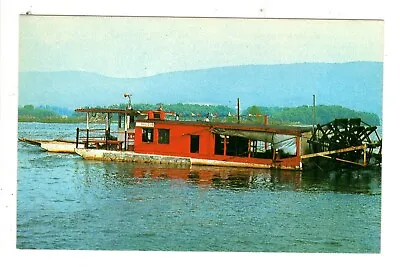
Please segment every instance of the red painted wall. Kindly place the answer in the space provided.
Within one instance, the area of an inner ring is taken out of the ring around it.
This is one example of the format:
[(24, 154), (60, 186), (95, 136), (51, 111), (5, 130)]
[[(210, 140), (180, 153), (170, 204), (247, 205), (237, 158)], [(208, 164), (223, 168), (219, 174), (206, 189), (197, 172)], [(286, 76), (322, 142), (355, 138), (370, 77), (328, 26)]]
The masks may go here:
[[(212, 134), (207, 126), (173, 124), (161, 123), (155, 122), (153, 143), (142, 143), (142, 127), (136, 127), (135, 146), (135, 152), (142, 153), (147, 153), (180, 156), (200, 156), (210, 156), (210, 148), (213, 148), (213, 139)], [(200, 143), (199, 153), (190, 153), (190, 134), (199, 135)], [(158, 129), (169, 129), (170, 133), (169, 144), (158, 144)]]
[[(263, 164), (268, 164), (272, 165), (274, 162), (270, 159), (240, 157), (219, 155), (214, 155), (214, 135), (209, 131), (210, 127), (207, 125), (195, 125), (175, 123), (172, 121), (168, 121), (168, 123), (158, 123), (154, 120), (154, 135), (152, 143), (142, 143), (142, 127), (136, 127), (135, 134), (135, 142), (134, 151), (138, 153), (151, 154), (178, 156), (216, 160), (239, 162), (243, 162)], [(299, 166), (301, 160), (299, 156), (297, 157), (281, 159), (279, 162), (275, 162), (275, 165), (280, 166), (294, 167)], [(158, 144), (158, 129), (170, 129), (170, 144)], [(190, 153), (190, 135), (199, 135), (200, 141), (199, 153)]]

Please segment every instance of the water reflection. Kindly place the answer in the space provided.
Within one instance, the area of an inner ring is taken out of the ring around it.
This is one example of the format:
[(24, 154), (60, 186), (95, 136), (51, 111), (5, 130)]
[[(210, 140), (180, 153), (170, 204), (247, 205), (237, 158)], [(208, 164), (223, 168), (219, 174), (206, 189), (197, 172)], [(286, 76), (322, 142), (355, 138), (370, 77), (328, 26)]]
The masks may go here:
[(303, 172), (302, 187), (304, 190), (311, 191), (331, 191), (345, 193), (358, 193), (378, 195), (381, 194), (381, 168), (373, 168), (371, 169), (345, 169), (329, 171), (330, 172), (317, 171)]
[(243, 190), (259, 189), (273, 191), (295, 191), (318, 192), (362, 193), (365, 194), (381, 194), (381, 169), (376, 169), (340, 170), (327, 172), (319, 171), (305, 171), (301, 172), (297, 171), (275, 170), (276, 169), (266, 170), (239, 168), (233, 168), (193, 166), (191, 168), (183, 167), (174, 167), (167, 165), (132, 164), (120, 163), (108, 163), (104, 164), (106, 176), (123, 184), (133, 184), (137, 183), (171, 180), (181, 180), (188, 185), (192, 185), (204, 187), (210, 187), (218, 189)]

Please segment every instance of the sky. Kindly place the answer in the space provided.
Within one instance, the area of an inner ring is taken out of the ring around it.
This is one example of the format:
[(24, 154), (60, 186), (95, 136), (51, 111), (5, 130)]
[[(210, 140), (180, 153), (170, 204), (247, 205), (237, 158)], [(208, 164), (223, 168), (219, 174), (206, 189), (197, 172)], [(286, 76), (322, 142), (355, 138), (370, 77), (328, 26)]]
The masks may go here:
[(19, 71), (88, 71), (112, 77), (142, 77), (167, 72), (210, 68), (214, 67), (255, 64), (284, 64), (310, 62), (322, 62), (383, 61), (383, 21), (357, 20), (249, 19), (214, 18), (116, 17), (74, 16), (29, 16), (21, 15), (19, 21), (20, 25), (19, 38)]

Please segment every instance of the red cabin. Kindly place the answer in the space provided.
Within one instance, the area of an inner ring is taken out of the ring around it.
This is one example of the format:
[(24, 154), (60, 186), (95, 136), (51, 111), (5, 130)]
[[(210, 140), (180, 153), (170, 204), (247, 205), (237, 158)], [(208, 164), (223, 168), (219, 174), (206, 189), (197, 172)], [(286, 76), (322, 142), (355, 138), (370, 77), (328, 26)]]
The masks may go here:
[(194, 158), (198, 164), (211, 165), (247, 166), (260, 167), (276, 167), (296, 169), (301, 169), (301, 140), (303, 132), (309, 132), (310, 129), (302, 127), (288, 127), (264, 125), (253, 125), (233, 123), (221, 123), (201, 121), (191, 121), (165, 120), (165, 111), (148, 111), (148, 119), (142, 120), (136, 120), (135, 129), (134, 151), (138, 153)]

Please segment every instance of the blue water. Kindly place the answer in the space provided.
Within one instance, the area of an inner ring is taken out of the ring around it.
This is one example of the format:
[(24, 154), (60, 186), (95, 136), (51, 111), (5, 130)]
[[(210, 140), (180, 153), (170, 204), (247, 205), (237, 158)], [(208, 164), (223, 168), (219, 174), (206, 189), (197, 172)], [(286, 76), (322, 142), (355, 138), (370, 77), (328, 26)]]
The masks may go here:
[[(199, 168), (185, 169), (156, 165), (141, 165), (130, 163), (87, 161), (75, 155), (48, 153), (33, 145), (18, 143), (17, 226), (17, 248), (26, 249), (138, 250), (145, 251), (226, 251), (283, 252), (335, 252), (380, 253), (381, 207), (381, 174), (379, 170), (371, 170), (324, 172), (306, 172), (225, 168)], [(69, 124), (19, 123), (19, 137), (73, 139), (77, 125)]]

